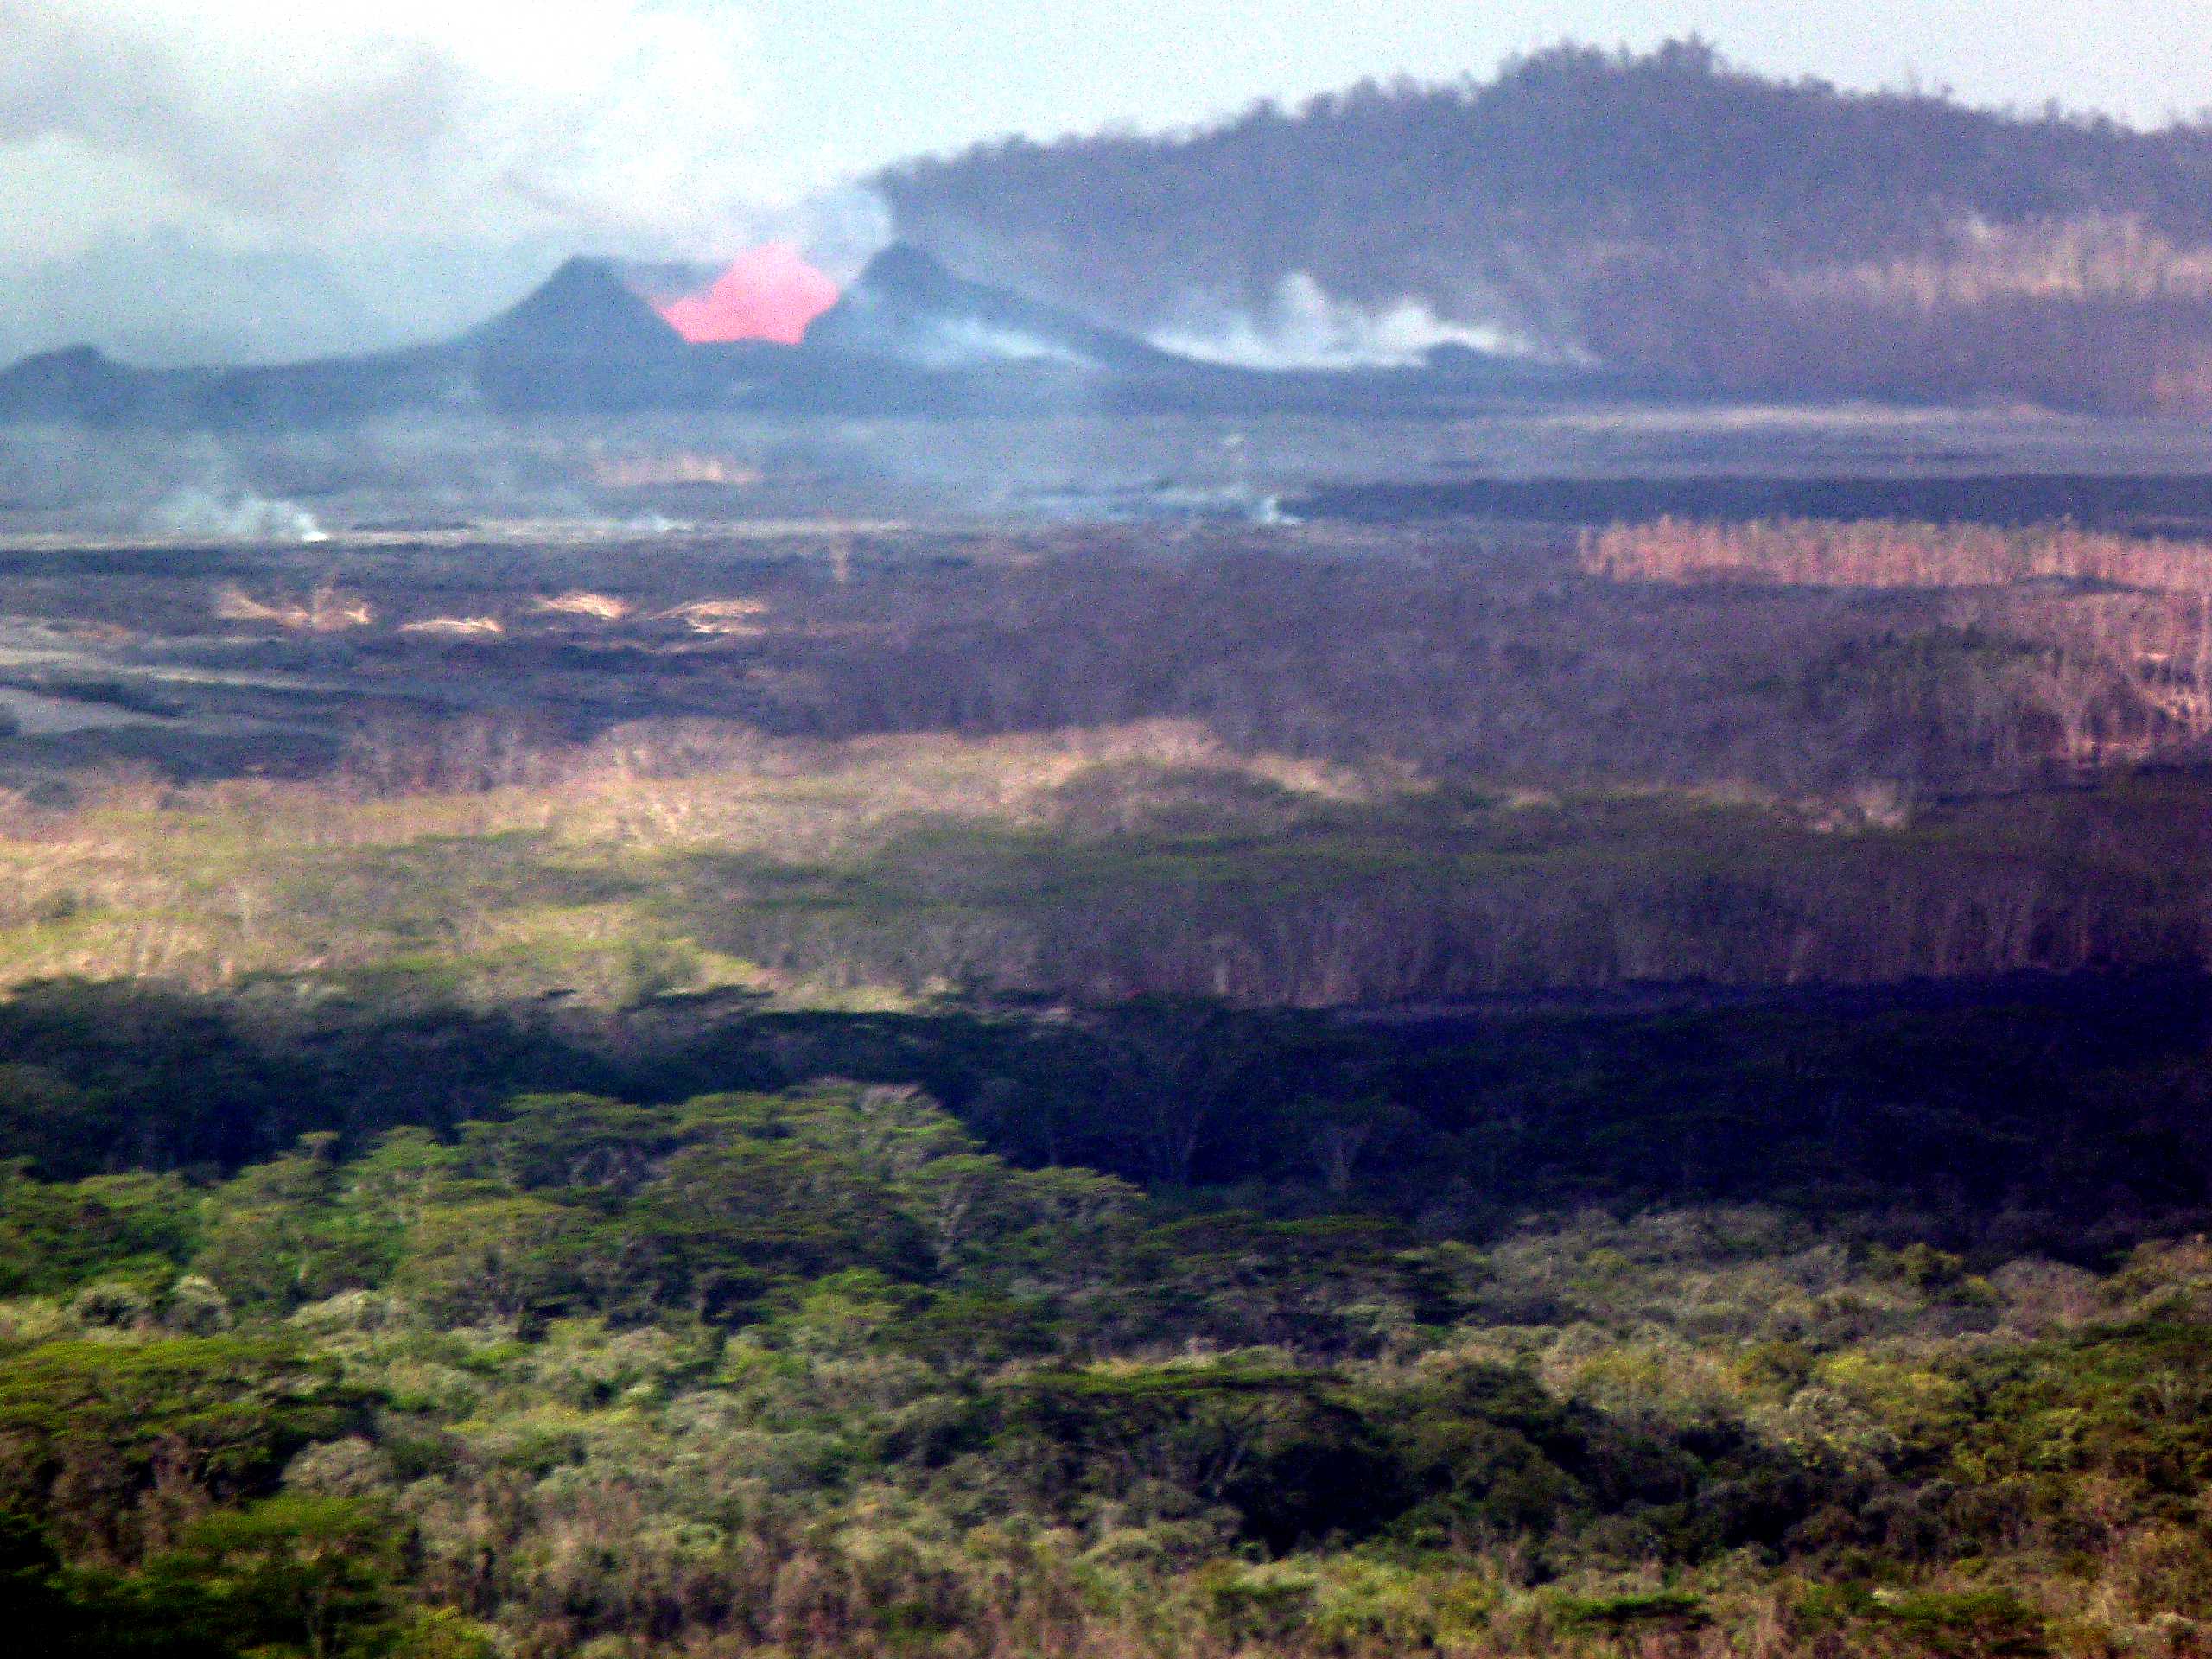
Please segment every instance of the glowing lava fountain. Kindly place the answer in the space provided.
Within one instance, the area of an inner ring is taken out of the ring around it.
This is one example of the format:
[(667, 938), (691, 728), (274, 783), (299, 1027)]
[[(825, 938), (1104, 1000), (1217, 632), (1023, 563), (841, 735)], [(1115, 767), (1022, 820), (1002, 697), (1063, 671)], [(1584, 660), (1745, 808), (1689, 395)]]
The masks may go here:
[(806, 260), (793, 245), (779, 243), (763, 245), (742, 253), (704, 290), (658, 302), (658, 313), (685, 340), (696, 344), (760, 340), (797, 346), (810, 323), (838, 301), (837, 283)]

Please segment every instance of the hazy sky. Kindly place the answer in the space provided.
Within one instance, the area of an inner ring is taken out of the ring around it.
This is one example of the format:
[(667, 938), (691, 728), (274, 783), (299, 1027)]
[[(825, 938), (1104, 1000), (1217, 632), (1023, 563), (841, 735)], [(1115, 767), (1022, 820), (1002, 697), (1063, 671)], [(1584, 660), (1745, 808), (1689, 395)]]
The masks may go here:
[(1644, 46), (1698, 32), (1745, 66), (1793, 77), (1810, 73), (1852, 86), (1949, 86), (1971, 102), (2094, 108), (2152, 125), (2212, 107), (2212, 0), (1155, 0), (1154, 3), (1085, 3), (1053, 0), (1007, 10), (957, 0), (808, 0), (759, 6), (755, 14), (777, 99), (810, 142), (868, 161), (1014, 130), (1044, 134), (1118, 123), (1150, 126), (1192, 123), (1268, 95), (1295, 98), (1371, 76), (1488, 76), (1504, 56), (1572, 38), (1596, 44)]
[(480, 313), (572, 249), (715, 257), (770, 234), (863, 251), (882, 229), (874, 203), (837, 182), (903, 156), (1008, 133), (1186, 126), (1271, 97), (1292, 100), (1369, 76), (1489, 77), (1504, 56), (1570, 39), (1643, 47), (1695, 31), (1745, 67), (1860, 86), (1948, 85), (1971, 101), (2098, 108), (2145, 124), (2212, 107), (2212, 0), (1710, 0), (1681, 5), (1656, 0), (1033, 0), (1027, 6), (954, 0), (0, 0), (0, 354), (83, 337), (138, 353), (257, 355), (420, 336)]

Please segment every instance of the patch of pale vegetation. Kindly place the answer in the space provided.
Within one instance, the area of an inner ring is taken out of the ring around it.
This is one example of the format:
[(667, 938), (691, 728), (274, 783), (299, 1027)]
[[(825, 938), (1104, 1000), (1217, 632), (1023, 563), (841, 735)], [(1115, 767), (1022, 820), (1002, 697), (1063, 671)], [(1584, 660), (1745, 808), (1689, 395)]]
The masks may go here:
[(636, 608), (632, 601), (618, 595), (574, 589), (555, 596), (536, 598), (532, 607), (540, 612), (607, 622), (621, 621), (630, 616)]
[[(1046, 832), (1060, 822), (1069, 785), (1094, 773), (1131, 797), (1190, 772), (1248, 779), (1317, 804), (1377, 799), (1403, 782), (1291, 757), (1236, 754), (1192, 723), (1163, 720), (1107, 729), (976, 739), (925, 734), (828, 741), (776, 739), (731, 723), (679, 720), (618, 727), (532, 782), (493, 787), (368, 791), (343, 778), (322, 783), (242, 779), (178, 787), (130, 772), (83, 781), (74, 806), (49, 809), (16, 795), (0, 805), (0, 988), (59, 976), (151, 979), (206, 991), (253, 975), (334, 976), (400, 967), (478, 1001), (561, 992), (588, 1004), (619, 1005), (664, 991), (746, 988), (811, 1006), (900, 1007), (912, 995), (864, 974), (831, 976), (813, 959), (753, 963), (710, 949), (654, 912), (669, 860), (702, 855), (768, 870), (857, 866), (920, 826)], [(976, 948), (1007, 949), (995, 932)]]
[(259, 601), (237, 585), (226, 585), (217, 592), (213, 608), (218, 620), (270, 625), (295, 632), (331, 633), (372, 625), (376, 619), (372, 607), (362, 596), (328, 587), (318, 587), (305, 602)]
[(422, 619), (401, 624), (398, 630), (401, 633), (452, 638), (484, 638), (503, 636), (505, 631), (505, 624), (499, 617), (488, 615), (442, 616)]
[(753, 598), (734, 597), (699, 600), (682, 604), (658, 613), (662, 619), (680, 621), (693, 632), (704, 635), (734, 638), (757, 638), (767, 631), (762, 620), (769, 608), (765, 601)]
[(1730, 581), (1872, 588), (1971, 588), (2037, 582), (2107, 583), (2153, 591), (2197, 594), (2212, 588), (2212, 543), (2105, 533), (2061, 524), (2018, 528), (1970, 524), (1938, 524), (1887, 520), (1779, 519), (1751, 523), (1662, 519), (1584, 532), (1579, 545), (1580, 563), (1592, 574), (1619, 580), (1681, 582)]
[(2138, 214), (2093, 213), (2080, 217), (2014, 224), (1974, 222), (1959, 226), (1947, 247), (1875, 261), (1813, 270), (1777, 277), (1774, 290), (1795, 298), (1855, 301), (1929, 313), (1945, 307), (1973, 307), (2019, 296), (2041, 300), (2164, 302), (2201, 300), (2212, 295), (2212, 250), (2178, 245)]

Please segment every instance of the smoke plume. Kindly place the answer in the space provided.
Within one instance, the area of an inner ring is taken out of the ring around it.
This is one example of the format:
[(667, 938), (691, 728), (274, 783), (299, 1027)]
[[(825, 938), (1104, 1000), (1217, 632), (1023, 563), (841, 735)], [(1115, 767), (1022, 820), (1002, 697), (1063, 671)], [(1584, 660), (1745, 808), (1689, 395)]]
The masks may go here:
[(1402, 298), (1379, 308), (1365, 308), (1335, 299), (1309, 274), (1294, 271), (1279, 283), (1267, 307), (1256, 312), (1230, 310), (1217, 305), (1193, 304), (1177, 322), (1152, 334), (1154, 344), (1188, 357), (1245, 367), (1277, 370), (1412, 366), (1438, 347), (1449, 346), (1517, 356), (1547, 355), (1536, 343), (1510, 329), (1493, 325), (1446, 321), (1420, 299)]
[[(383, 344), (427, 319), (438, 329), (514, 296), (518, 268), (541, 274), (567, 251), (721, 261), (768, 238), (850, 245), (881, 238), (882, 211), (767, 143), (772, 112), (750, 17), (745, 8), (651, 0), (535, 0), (528, 8), (412, 0), (0, 0), (0, 347), (55, 344), (60, 326), (108, 340), (144, 323), (173, 280), (187, 295), (242, 275), (229, 305), (197, 307), (195, 350), (237, 323), (238, 354)], [(251, 313), (272, 311), (287, 323), (279, 340), (251, 335)], [(135, 266), (138, 317), (121, 314), (133, 285), (115, 273)]]
[(215, 540), (313, 543), (330, 539), (313, 514), (293, 502), (270, 499), (251, 493), (227, 499), (205, 488), (181, 489), (161, 501), (148, 515), (148, 527), (159, 534)]

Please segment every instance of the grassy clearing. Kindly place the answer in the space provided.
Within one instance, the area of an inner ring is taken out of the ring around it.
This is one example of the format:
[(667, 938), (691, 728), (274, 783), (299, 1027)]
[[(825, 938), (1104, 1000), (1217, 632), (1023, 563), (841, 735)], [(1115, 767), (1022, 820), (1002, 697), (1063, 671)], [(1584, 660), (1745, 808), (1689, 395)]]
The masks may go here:
[[(321, 785), (232, 783), (163, 791), (129, 779), (98, 787), (67, 812), (18, 805), (0, 825), (0, 866), (10, 897), (0, 909), (0, 983), (59, 976), (160, 978), (204, 990), (256, 975), (410, 975), (486, 1002), (559, 991), (607, 1006), (669, 990), (768, 989), (815, 1005), (895, 1006), (908, 992), (837, 974), (808, 971), (792, 983), (697, 942), (697, 920), (667, 895), (684, 863), (708, 856), (748, 875), (738, 890), (692, 894), (709, 909), (750, 904), (772, 912), (811, 871), (858, 872), (918, 837), (946, 845), (1050, 823), (1059, 792), (1084, 773), (1109, 769), (1124, 780), (1195, 763), (1285, 800), (1345, 800), (1366, 785), (1314, 763), (1229, 757), (1193, 729), (1170, 724), (1053, 738), (974, 741), (931, 737), (765, 747), (745, 769), (662, 777), (619, 751), (595, 772), (560, 786), (361, 799)], [(886, 898), (887, 908), (913, 908), (912, 893)]]
[(876, 737), (845, 744), (749, 742), (709, 770), (666, 769), (619, 750), (559, 783), (480, 792), (351, 796), (334, 785), (235, 783), (169, 790), (118, 780), (64, 811), (18, 804), (0, 821), (0, 986), (56, 977), (150, 979), (202, 991), (268, 976), (406, 984), (484, 1007), (550, 996), (617, 1008), (668, 994), (743, 988), (790, 1007), (898, 1007), (967, 990), (1115, 998), (1162, 992), (1313, 1006), (1666, 979), (1747, 982), (1870, 979), (2202, 957), (2212, 851), (2194, 778), (2114, 779), (2097, 789), (1921, 809), (1874, 791), (1808, 803), (1745, 788), (1475, 789), (1236, 753), (1171, 723), (1039, 738)]

